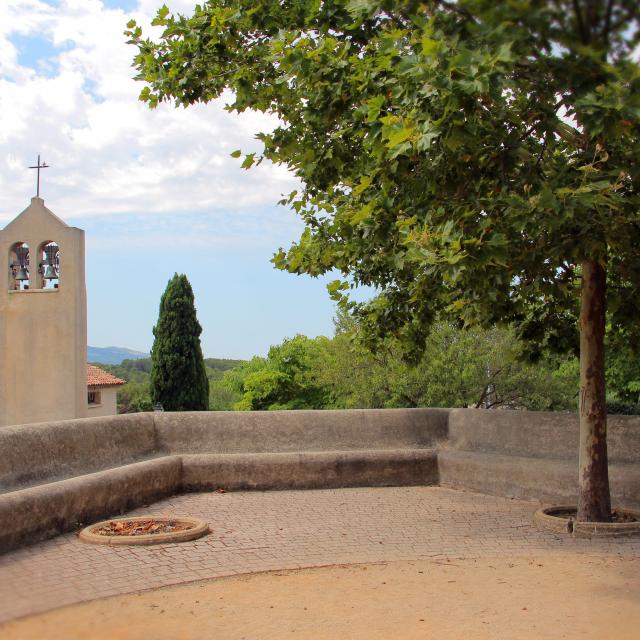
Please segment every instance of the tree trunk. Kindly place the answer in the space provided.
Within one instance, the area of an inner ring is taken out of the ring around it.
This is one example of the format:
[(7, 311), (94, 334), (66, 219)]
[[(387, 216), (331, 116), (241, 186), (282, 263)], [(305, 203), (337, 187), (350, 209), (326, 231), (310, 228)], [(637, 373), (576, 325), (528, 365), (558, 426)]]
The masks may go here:
[(601, 522), (610, 520), (611, 510), (608, 471), (606, 432), (605, 368), (604, 346), (605, 326), (606, 276), (605, 269), (599, 263), (592, 261), (585, 261), (582, 265), (581, 307), (580, 318), (580, 427), (578, 521)]

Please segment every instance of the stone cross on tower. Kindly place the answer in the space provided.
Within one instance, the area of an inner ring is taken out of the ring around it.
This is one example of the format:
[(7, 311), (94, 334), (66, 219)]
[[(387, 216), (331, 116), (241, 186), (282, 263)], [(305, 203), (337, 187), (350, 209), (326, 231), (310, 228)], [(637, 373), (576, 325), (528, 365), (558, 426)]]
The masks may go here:
[(36, 197), (40, 198), (39, 197), (40, 187), (40, 169), (47, 168), (50, 166), (45, 163), (47, 162), (40, 163), (40, 153), (38, 156), (37, 165), (28, 167), (31, 169), (37, 169), (37, 192)]

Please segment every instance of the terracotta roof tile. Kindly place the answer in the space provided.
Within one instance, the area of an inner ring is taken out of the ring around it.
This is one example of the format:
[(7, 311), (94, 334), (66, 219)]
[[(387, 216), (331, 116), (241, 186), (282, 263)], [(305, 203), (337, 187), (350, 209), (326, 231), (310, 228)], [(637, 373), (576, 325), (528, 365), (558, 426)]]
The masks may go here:
[(87, 367), (87, 379), (88, 387), (94, 387), (115, 386), (124, 384), (127, 382), (105, 371), (94, 365), (88, 364)]

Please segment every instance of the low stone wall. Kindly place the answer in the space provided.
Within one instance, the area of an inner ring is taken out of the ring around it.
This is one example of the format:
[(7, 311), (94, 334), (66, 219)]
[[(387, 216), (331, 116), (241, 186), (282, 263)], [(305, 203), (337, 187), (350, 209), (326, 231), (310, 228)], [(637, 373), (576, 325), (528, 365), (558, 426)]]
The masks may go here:
[[(500, 410), (492, 411), (469, 409), (451, 409), (448, 413), (448, 424), (447, 439), (450, 447), (460, 450), (535, 458), (578, 460), (579, 420), (577, 415), (568, 413), (515, 411)], [(610, 463), (640, 463), (640, 416), (608, 416), (608, 452)]]
[[(439, 447), (438, 458), (440, 483), (447, 486), (462, 487), (485, 493), (518, 498), (530, 498), (550, 503), (575, 503), (577, 499), (579, 424), (577, 415), (547, 412), (493, 411), (462, 409), (451, 409), (448, 418), (448, 439)], [(633, 508), (640, 508), (640, 416), (608, 416), (609, 469), (612, 499), (615, 505)]]
[[(182, 490), (317, 488), (335, 487), (445, 484), (503, 496), (534, 498), (547, 502), (574, 502), (577, 490), (578, 422), (576, 416), (565, 414), (465, 409), (395, 409), (391, 410), (154, 413), (101, 417), (0, 428), (0, 551), (52, 535)], [(610, 417), (610, 473), (614, 505), (640, 509), (640, 417)]]
[(207, 412), (161, 413), (153, 414), (158, 450), (169, 453), (263, 453), (408, 448), (430, 448), (447, 437), (448, 409), (386, 409), (382, 410), (286, 411), (252, 412)]

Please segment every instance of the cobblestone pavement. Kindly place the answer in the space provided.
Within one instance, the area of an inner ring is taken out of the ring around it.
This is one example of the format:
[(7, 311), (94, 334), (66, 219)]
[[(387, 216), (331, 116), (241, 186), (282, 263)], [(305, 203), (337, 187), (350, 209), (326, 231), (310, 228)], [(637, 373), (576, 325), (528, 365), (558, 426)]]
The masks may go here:
[(206, 519), (212, 530), (209, 535), (194, 542), (146, 547), (111, 547), (83, 544), (71, 533), (0, 556), (0, 622), (70, 604), (103, 597), (208, 578), (260, 571), (325, 565), (405, 560), (537, 556), (549, 551), (640, 558), (640, 540), (599, 541), (577, 540), (538, 531), (532, 524), (532, 515), (538, 504), (437, 487), (405, 487), (291, 491), (181, 494), (130, 514), (189, 515)]

